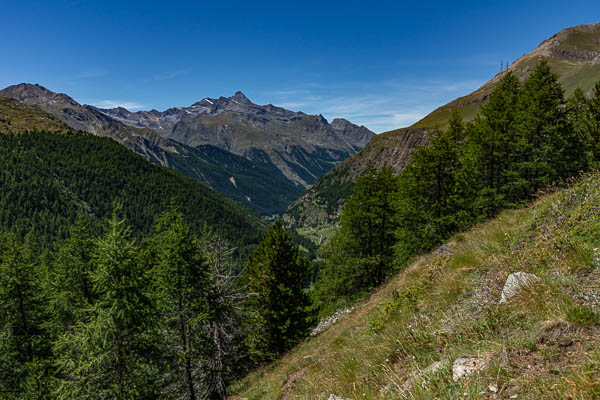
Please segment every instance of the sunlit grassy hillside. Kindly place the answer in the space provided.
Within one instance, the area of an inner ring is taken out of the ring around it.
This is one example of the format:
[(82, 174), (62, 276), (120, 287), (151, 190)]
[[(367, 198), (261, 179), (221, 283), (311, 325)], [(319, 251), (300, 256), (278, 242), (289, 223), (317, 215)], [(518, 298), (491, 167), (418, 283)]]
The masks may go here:
[(520, 57), (505, 70), (499, 73), (480, 88), (465, 96), (458, 98), (447, 104), (438, 108), (413, 125), (412, 128), (432, 128), (438, 126), (442, 128), (446, 128), (453, 109), (459, 109), (462, 116), (467, 120), (473, 120), (479, 112), (481, 107), (487, 100), (494, 87), (509, 70), (524, 81), (542, 59), (546, 59), (554, 72), (558, 74), (560, 82), (564, 86), (566, 95), (570, 96), (577, 88), (581, 88), (585, 93), (589, 93), (600, 78), (600, 24), (593, 25), (583, 25), (567, 28), (541, 43), (535, 50)]
[[(600, 210), (600, 172), (583, 177), (569, 188), (545, 195), (528, 208), (506, 211), (496, 218), (455, 236), (442, 250), (422, 256), (326, 331), (302, 343), (278, 361), (253, 373), (231, 388), (237, 393), (231, 399), (328, 399), (330, 394), (353, 399), (470, 399), (493, 398), (544, 399), (591, 399), (600, 397)], [(532, 272), (540, 278), (538, 282), (523, 289), (505, 305), (498, 304), (507, 275), (517, 271)], [(456, 358), (478, 356), (486, 363), (483, 370), (456, 382), (452, 378), (452, 364)]]

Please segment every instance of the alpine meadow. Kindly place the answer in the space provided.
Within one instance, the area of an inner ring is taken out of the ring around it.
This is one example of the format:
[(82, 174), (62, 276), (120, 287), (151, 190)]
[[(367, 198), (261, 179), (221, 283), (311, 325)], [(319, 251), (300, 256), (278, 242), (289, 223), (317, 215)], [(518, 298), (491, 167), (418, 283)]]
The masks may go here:
[(0, 400), (159, 399), (187, 400), (564, 399), (600, 399), (600, 24), (589, 23), (600, 7), (582, 0), (520, 3), (510, 0), (501, 4), (431, 2), (422, 4), (381, 3), (209, 3), (174, 2), (167, 7), (145, 2), (5, 2), (3, 33), (7, 59), (0, 67), (0, 228)]

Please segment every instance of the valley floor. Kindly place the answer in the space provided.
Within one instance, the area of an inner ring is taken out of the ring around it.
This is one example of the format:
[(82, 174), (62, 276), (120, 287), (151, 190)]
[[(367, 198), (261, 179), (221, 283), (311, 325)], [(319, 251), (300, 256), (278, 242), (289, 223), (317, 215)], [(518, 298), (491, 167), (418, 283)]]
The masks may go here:
[[(582, 177), (573, 187), (543, 196), (529, 208), (508, 211), (464, 233), (458, 234), (438, 251), (421, 257), (324, 332), (303, 342), (275, 363), (256, 371), (232, 386), (234, 400), (251, 399), (328, 399), (331, 394), (355, 400), (360, 399), (591, 399), (600, 397), (600, 172)], [(511, 272), (531, 272), (541, 279), (521, 289), (506, 304), (499, 304), (504, 283)], [(476, 357), (482, 369), (455, 382), (452, 371), (455, 360), (462, 357)]]

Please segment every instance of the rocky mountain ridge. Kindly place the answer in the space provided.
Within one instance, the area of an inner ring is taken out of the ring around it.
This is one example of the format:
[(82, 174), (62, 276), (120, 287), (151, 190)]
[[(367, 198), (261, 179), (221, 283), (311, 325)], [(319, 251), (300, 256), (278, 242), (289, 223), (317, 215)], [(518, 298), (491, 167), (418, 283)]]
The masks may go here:
[(206, 98), (187, 107), (170, 108), (162, 112), (156, 110), (131, 112), (123, 108), (97, 109), (102, 113), (132, 127), (153, 129), (163, 137), (194, 147), (202, 145), (212, 145), (253, 161), (272, 163), (290, 180), (297, 185), (307, 187), (336, 164), (363, 148), (375, 134), (363, 126), (358, 126), (342, 119), (336, 119), (330, 124), (322, 115), (309, 115), (302, 112), (296, 112), (272, 105), (258, 105), (249, 100), (242, 92), (238, 91), (232, 97)]
[[(272, 105), (262, 106), (255, 105), (240, 92), (229, 98), (205, 99), (186, 108), (172, 108), (162, 112), (156, 110), (131, 112), (123, 108), (105, 110), (87, 105), (82, 105), (66, 94), (53, 92), (38, 84), (18, 84), (0, 90), (0, 97), (13, 99), (22, 104), (39, 108), (58, 122), (64, 123), (73, 129), (112, 138), (130, 149), (154, 162), (177, 170), (216, 189), (230, 198), (247, 206), (259, 214), (267, 216), (280, 213), (311, 183), (337, 163), (359, 150), (374, 134), (363, 127), (358, 127), (344, 120), (335, 120), (335, 129), (321, 116), (312, 116), (287, 110)], [(238, 121), (219, 125), (219, 121), (229, 119)]]

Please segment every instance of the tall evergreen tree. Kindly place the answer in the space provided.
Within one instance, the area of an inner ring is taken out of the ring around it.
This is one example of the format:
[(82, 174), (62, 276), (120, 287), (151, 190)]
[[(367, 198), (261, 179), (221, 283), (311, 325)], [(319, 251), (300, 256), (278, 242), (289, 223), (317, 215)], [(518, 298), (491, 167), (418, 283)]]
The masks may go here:
[(518, 79), (512, 72), (508, 72), (497, 85), (492, 92), (488, 102), (482, 106), (480, 117), (478, 116), (468, 131), (467, 140), (466, 157), (473, 157), (473, 168), (470, 167), (471, 173), (476, 174), (477, 179), (478, 201), (476, 207), (485, 215), (495, 214), (505, 203), (502, 189), (506, 182), (504, 173), (510, 162), (510, 155), (513, 150), (514, 142), (516, 136), (515, 127), (515, 111), (517, 104), (520, 87)]
[(591, 118), (591, 130), (592, 140), (594, 144), (593, 148), (595, 160), (600, 162), (600, 81), (595, 86), (592, 92), (592, 96), (588, 104), (589, 106), (589, 111)]
[(19, 242), (13, 234), (0, 234), (0, 394), (2, 398), (13, 399), (42, 399), (48, 397), (48, 381), (45, 375), (48, 367), (45, 359), (48, 355), (48, 344), (43, 333), (40, 323), (44, 320), (43, 311), (43, 306), (37, 292), (38, 279), (35, 265), (29, 247)]
[(43, 287), (45, 296), (48, 302), (48, 319), (45, 323), (47, 329), (51, 334), (53, 338), (58, 336), (73, 327), (77, 322), (82, 320), (93, 304), (93, 299), (91, 275), (93, 271), (93, 256), (95, 252), (95, 245), (89, 222), (80, 217), (70, 229), (70, 235), (53, 256), (45, 258)]
[(395, 223), (394, 217), (393, 198), (397, 190), (397, 181), (390, 166), (385, 166), (379, 172), (372, 166), (357, 180), (353, 195), (348, 199), (341, 217), (341, 233), (345, 238), (344, 251), (346, 255), (355, 258), (361, 259), (361, 269), (365, 280), (361, 283), (367, 286), (374, 287), (382, 283), (385, 278), (392, 270)]
[(248, 342), (251, 358), (258, 363), (268, 361), (288, 350), (305, 336), (309, 327), (307, 307), (309, 306), (309, 299), (303, 289), (309, 270), (308, 261), (303, 257), (280, 221), (278, 220), (269, 227), (262, 240), (251, 256), (249, 262), (245, 277), (251, 295), (248, 302), (250, 313)]
[(169, 362), (166, 393), (176, 398), (193, 400), (203, 398), (205, 385), (203, 381), (205, 361), (209, 356), (209, 341), (205, 327), (212, 315), (207, 295), (211, 294), (209, 270), (207, 257), (201, 248), (199, 240), (192, 234), (183, 220), (183, 216), (172, 206), (170, 210), (160, 216), (157, 221), (157, 233), (151, 240), (150, 246), (155, 253), (154, 267), (151, 273), (154, 280), (154, 291), (156, 295), (159, 312), (163, 320), (162, 338), (164, 342), (165, 354)]
[(449, 130), (445, 132), (437, 130), (432, 133), (428, 145), (416, 149), (409, 163), (400, 175), (399, 192), (396, 205), (398, 224), (396, 235), (398, 240), (397, 253), (403, 263), (422, 251), (440, 242), (457, 229), (468, 225), (471, 220), (469, 208), (470, 197), (465, 192), (470, 186), (465, 180), (470, 177), (462, 166), (461, 153), (464, 141), (465, 131), (460, 115), (455, 113), (451, 122)]
[(55, 350), (61, 380), (55, 394), (58, 399), (123, 399), (152, 398), (157, 396), (158, 373), (154, 361), (157, 357), (153, 341), (155, 330), (154, 306), (146, 294), (146, 286), (136, 244), (129, 240), (129, 230), (124, 219), (120, 219), (115, 208), (106, 234), (96, 242), (97, 251), (94, 258), (95, 268), (91, 275), (93, 294), (96, 299), (87, 320), (78, 322), (72, 331), (66, 332), (56, 343)]
[(585, 170), (596, 165), (596, 159), (597, 153), (596, 148), (598, 141), (598, 135), (595, 127), (595, 123), (591, 105), (592, 102), (587, 98), (582, 90), (578, 88), (568, 100), (566, 107), (566, 112), (568, 127), (567, 131), (570, 136), (566, 142), (564, 152), (567, 156), (566, 165), (563, 172), (563, 176), (569, 176), (579, 171)]
[(558, 76), (552, 72), (547, 62), (543, 59), (537, 66), (523, 86), (520, 92), (517, 107), (517, 122), (516, 127), (518, 132), (515, 148), (508, 173), (507, 194), (512, 203), (517, 203), (546, 186), (557, 178), (565, 167), (566, 123), (564, 109), (564, 90), (558, 80)]
[[(394, 270), (394, 249), (396, 224), (394, 202), (394, 197), (398, 189), (398, 182), (390, 166), (384, 166), (380, 171), (370, 166), (365, 173), (357, 179), (352, 195), (347, 201), (341, 217), (341, 226), (331, 239), (327, 241), (320, 251), (324, 264), (318, 275), (318, 279), (313, 296), (315, 304), (333, 304), (338, 300), (342, 302), (382, 283)], [(323, 308), (321, 312), (332, 311)]]

